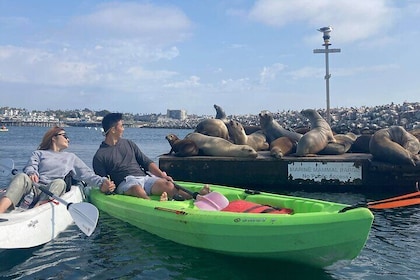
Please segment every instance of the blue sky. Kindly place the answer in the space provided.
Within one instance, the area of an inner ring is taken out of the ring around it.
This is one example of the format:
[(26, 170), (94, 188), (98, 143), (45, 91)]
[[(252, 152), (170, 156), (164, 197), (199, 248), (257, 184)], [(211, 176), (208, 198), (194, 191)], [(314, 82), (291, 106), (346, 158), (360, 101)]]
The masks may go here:
[(370, 106), (419, 101), (420, 81), (420, 63), (418, 51), (420, 43), (420, 1), (365, 0), (271, 0), (249, 1), (245, 0), (147, 1), (44, 1), (0, 0), (0, 106), (26, 108), (30, 110), (63, 109), (81, 109), (106, 110), (131, 113), (166, 113), (166, 109), (185, 109), (190, 114), (215, 115), (213, 104), (218, 104), (229, 114), (257, 114), (263, 110), (277, 111), (326, 108), (325, 55), (312, 53), (314, 49), (323, 48), (322, 34), (316, 29), (332, 25), (330, 48), (341, 48), (341, 53), (329, 54), (330, 86), (330, 108)]

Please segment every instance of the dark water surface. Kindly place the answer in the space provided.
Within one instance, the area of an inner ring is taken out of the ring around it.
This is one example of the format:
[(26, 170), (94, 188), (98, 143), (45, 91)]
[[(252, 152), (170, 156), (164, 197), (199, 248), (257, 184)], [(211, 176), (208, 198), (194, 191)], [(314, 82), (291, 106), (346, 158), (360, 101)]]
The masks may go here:
[[(229, 257), (184, 246), (162, 239), (101, 213), (97, 229), (91, 237), (85, 237), (74, 224), (53, 241), (40, 247), (22, 250), (8, 250), (0, 251), (0, 279), (231, 279), (398, 279), (420, 279), (420, 222), (419, 205), (405, 208), (374, 211), (375, 220), (366, 246), (355, 260), (342, 262), (323, 269), (317, 269), (298, 264), (283, 262), (270, 262)], [(14, 158), (17, 169), (22, 169), (31, 153), (38, 145), (47, 128), (33, 127), (9, 127), (9, 132), (0, 133), (0, 158)], [(170, 132), (182, 137), (190, 130), (148, 129), (126, 128), (124, 137), (134, 140), (147, 155), (158, 163), (158, 156), (169, 151), (170, 147), (164, 137)], [(71, 141), (69, 151), (74, 152), (90, 166), (94, 153), (103, 139), (100, 130), (84, 128), (66, 128)], [(376, 200), (387, 197), (387, 194), (326, 193), (293, 192), (288, 194), (352, 204), (369, 200)], [(0, 186), (5, 187), (9, 179), (0, 177)]]

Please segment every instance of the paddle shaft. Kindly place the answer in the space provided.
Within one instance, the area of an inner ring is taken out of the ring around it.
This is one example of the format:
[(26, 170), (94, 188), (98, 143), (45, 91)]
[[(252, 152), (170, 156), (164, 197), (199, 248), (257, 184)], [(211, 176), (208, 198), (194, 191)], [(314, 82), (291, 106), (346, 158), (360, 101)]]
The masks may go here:
[(185, 188), (174, 182), (173, 181), (174, 186), (179, 190), (181, 190), (187, 193), (192, 196), (195, 201), (195, 205), (199, 208), (202, 209), (215, 211), (216, 210), (218, 211), (223, 209), (228, 206), (229, 202), (229, 200), (222, 194), (218, 192), (211, 192), (205, 195), (201, 195), (197, 192), (192, 192), (192, 191)]
[(65, 205), (66, 205), (67, 209), (70, 207), (68, 206), (72, 203), (69, 203), (61, 198), (57, 196), (51, 192), (43, 186), (39, 185), (36, 185), (40, 190), (61, 203)]
[[(213, 192), (205, 195), (201, 195), (197, 192), (193, 192), (172, 181), (170, 181), (178, 191), (180, 190), (188, 194), (189, 195), (195, 200), (195, 204), (198, 208), (203, 209), (215, 211), (221, 210), (227, 206), (229, 202), (228, 199), (221, 194), (216, 192)], [(140, 166), (145, 173), (149, 176), (154, 176), (147, 171), (141, 166)]]
[(196, 199), (199, 194), (198, 192), (193, 192), (172, 181), (172, 182), (174, 185), (176, 189), (181, 190), (190, 195), (195, 199)]
[(370, 207), (370, 205), (375, 205), (387, 202), (399, 201), (402, 200), (415, 197), (420, 196), (420, 191), (419, 191), (399, 196), (386, 199), (375, 201), (374, 201), (367, 203)]
[(340, 212), (345, 212), (345, 211), (361, 207), (366, 207), (370, 209), (386, 209), (402, 207), (420, 204), (420, 191), (396, 197), (381, 200), (377, 201), (374, 201), (363, 204), (358, 204), (346, 207), (339, 211)]
[[(185, 188), (178, 184), (173, 181), (169, 181), (172, 182), (175, 188), (179, 190), (181, 190), (186, 193), (193, 197), (195, 200), (199, 194), (198, 192), (192, 192), (192, 191)], [(151, 175), (149, 171), (147, 171), (141, 166), (140, 166), (141, 168), (147, 175), (152, 177), (154, 175)]]
[(368, 208), (373, 209), (384, 209), (395, 208), (413, 205), (420, 204), (420, 197), (416, 198), (411, 198), (395, 201), (385, 202), (372, 205), (368, 205)]

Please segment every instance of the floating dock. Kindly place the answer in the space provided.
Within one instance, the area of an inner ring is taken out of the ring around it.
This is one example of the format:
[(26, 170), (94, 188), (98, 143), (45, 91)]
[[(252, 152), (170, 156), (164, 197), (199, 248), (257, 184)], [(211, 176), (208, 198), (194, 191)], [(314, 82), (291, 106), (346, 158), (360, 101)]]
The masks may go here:
[(287, 191), (316, 191), (373, 193), (386, 192), (405, 193), (415, 191), (420, 179), (420, 165), (414, 166), (396, 165), (372, 160), (372, 155), (364, 153), (348, 153), (341, 155), (320, 155), (313, 157), (300, 157), (286, 156), (281, 159), (271, 157), (269, 151), (259, 152), (257, 158), (218, 157), (210, 156), (178, 157), (170, 155), (162, 155), (159, 159), (159, 165), (160, 169), (167, 172), (175, 180), (225, 185), (264, 191), (278, 192)]

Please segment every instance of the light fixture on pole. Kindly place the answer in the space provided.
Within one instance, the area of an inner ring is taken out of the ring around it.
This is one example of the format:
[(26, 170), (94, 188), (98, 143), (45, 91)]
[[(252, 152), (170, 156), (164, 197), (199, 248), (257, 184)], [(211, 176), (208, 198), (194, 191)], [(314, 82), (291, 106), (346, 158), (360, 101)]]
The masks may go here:
[(315, 49), (314, 48), (313, 53), (325, 53), (325, 57), (326, 73), (324, 79), (325, 77), (326, 83), (326, 96), (327, 112), (326, 110), (328, 124), (331, 124), (330, 106), (329, 87), (329, 80), (331, 76), (329, 72), (329, 58), (328, 54), (331, 53), (337, 53), (341, 52), (341, 49), (329, 49), (330, 43), (330, 34), (332, 30), (332, 29), (331, 25), (327, 27), (323, 27), (317, 30), (323, 33), (323, 37), (325, 49)]

